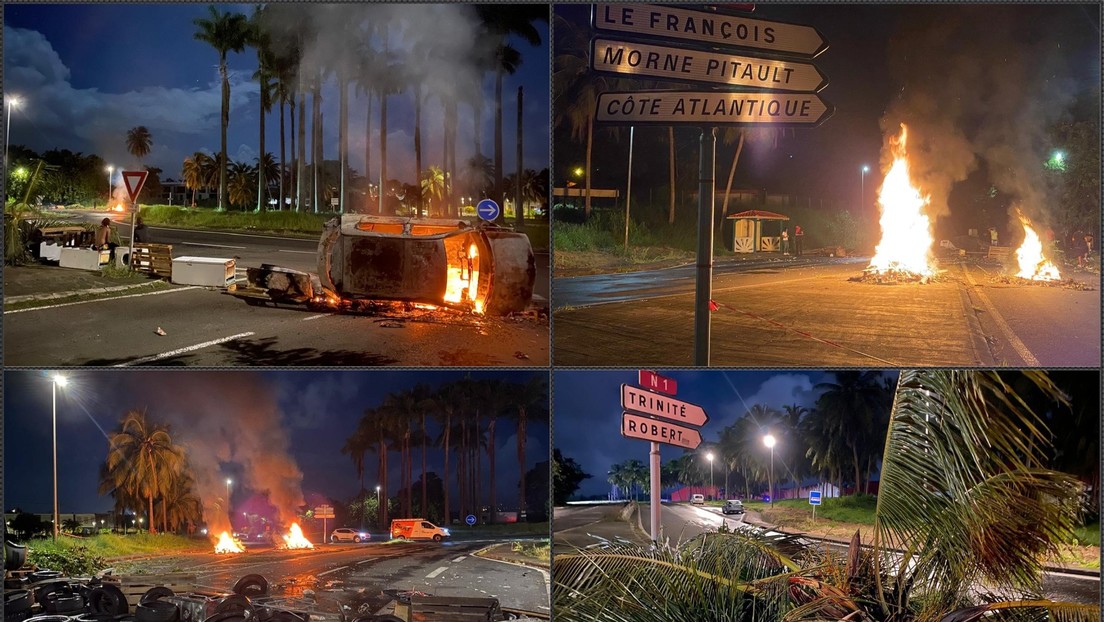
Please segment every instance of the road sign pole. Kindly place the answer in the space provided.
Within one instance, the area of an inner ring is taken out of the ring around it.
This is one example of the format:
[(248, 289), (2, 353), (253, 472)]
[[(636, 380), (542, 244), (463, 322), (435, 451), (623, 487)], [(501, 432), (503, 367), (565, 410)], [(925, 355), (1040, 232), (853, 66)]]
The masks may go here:
[(694, 364), (700, 366), (708, 366), (710, 357), (710, 309), (713, 242), (714, 182), (716, 134), (716, 128), (703, 128), (700, 141), (698, 228), (697, 270), (695, 305), (695, 323)]
[(129, 268), (133, 269), (134, 265), (134, 250), (136, 226), (136, 219), (139, 206), (136, 200), (132, 201), (131, 220), (130, 224), (131, 230), (129, 243), (128, 260), (127, 264)]
[(661, 474), (660, 451), (658, 442), (652, 442), (650, 453), (650, 477), (651, 499), (650, 507), (651, 527), (651, 537), (653, 544), (658, 546), (660, 539), (660, 514)]
[(632, 169), (634, 134), (635, 126), (630, 126), (629, 156), (628, 157), (628, 172), (626, 196), (625, 219), (624, 244), (624, 252), (628, 255), (630, 212), (631, 195)]

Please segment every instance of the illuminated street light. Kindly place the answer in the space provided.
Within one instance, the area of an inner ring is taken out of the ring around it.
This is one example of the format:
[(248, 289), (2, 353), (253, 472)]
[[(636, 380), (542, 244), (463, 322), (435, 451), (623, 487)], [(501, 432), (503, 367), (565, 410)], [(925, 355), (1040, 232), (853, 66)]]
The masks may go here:
[(861, 166), (860, 173), (860, 216), (864, 211), (864, 177), (867, 172), (869, 172), (869, 167), (865, 164)]
[(58, 488), (57, 469), (57, 446), (56, 421), (57, 417), (56, 398), (57, 389), (59, 386), (64, 387), (67, 385), (67, 378), (59, 373), (52, 376), (52, 428), (53, 450), (53, 492), (54, 496), (53, 513), (53, 539), (56, 544), (59, 528)]
[(230, 500), (230, 488), (232, 483), (232, 479), (228, 478), (226, 480), (226, 495), (227, 507), (229, 510)]
[(764, 443), (771, 451), (771, 458), (769, 474), (769, 490), (771, 507), (773, 508), (775, 497), (773, 489), (773, 466), (774, 448), (776, 443), (776, 439), (772, 435), (768, 434), (763, 439)]
[(5, 166), (4, 168), (6, 173), (8, 166), (8, 149), (10, 134), (10, 125), (12, 108), (20, 105), (20, 100), (16, 97), (13, 96), (6, 99), (8, 103), (5, 138), (5, 149), (4, 160)]
[(107, 199), (109, 208), (112, 196), (112, 178), (114, 167), (113, 165), (109, 165), (106, 169), (108, 173), (108, 192)]

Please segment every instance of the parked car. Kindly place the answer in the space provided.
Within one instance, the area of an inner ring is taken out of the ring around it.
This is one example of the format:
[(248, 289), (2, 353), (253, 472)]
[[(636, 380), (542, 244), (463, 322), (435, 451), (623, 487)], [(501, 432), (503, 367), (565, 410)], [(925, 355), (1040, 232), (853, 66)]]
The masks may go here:
[(400, 538), (410, 540), (431, 540), (438, 542), (451, 537), (450, 530), (435, 525), (422, 518), (411, 518), (409, 519), (393, 519), (391, 525), (391, 537), (395, 539)]
[(344, 542), (351, 541), (357, 543), (369, 540), (371, 536), (367, 532), (351, 529), (353, 528), (336, 528), (331, 534), (331, 542)]
[(690, 503), (694, 505), (704, 505), (705, 501), (705, 498), (703, 494), (693, 494), (690, 499)]
[(741, 515), (745, 513), (745, 510), (741, 500), (726, 500), (721, 512), (724, 514), (734, 514)]

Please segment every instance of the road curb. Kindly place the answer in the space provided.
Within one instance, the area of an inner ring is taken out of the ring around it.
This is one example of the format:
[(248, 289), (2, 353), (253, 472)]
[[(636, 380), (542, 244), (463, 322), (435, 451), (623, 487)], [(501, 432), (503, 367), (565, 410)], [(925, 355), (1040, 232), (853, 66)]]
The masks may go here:
[(488, 554), (490, 550), (496, 547), (504, 545), (506, 543), (496, 543), (483, 548), (473, 553), (471, 555), (500, 562), (547, 571), (548, 567), (543, 566), (537, 562), (531, 562), (524, 560), (508, 559), (502, 556), (492, 554)]
[(29, 294), (17, 296), (4, 296), (5, 306), (9, 304), (18, 304), (26, 302), (55, 300), (79, 296), (105, 294), (127, 291), (133, 289), (144, 287), (148, 287), (164, 281), (151, 281), (147, 282), (116, 286), (76, 290), (65, 292), (57, 292), (45, 294)]

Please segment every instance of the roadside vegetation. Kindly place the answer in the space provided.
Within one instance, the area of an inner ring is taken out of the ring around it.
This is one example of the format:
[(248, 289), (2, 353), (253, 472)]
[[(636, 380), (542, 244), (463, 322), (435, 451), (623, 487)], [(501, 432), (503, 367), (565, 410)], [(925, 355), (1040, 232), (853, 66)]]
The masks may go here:
[(50, 538), (33, 539), (26, 543), (28, 563), (46, 569), (57, 570), (70, 576), (83, 576), (93, 574), (111, 566), (114, 559), (144, 554), (159, 555), (170, 552), (194, 551), (199, 552), (209, 551), (211, 547), (205, 538), (191, 538), (169, 534), (152, 534), (144, 533), (125, 535), (107, 533), (89, 537), (61, 536), (56, 543)]
[(533, 543), (529, 542), (520, 542), (516, 541), (512, 543), (511, 550), (517, 554), (542, 563), (548, 563), (551, 558), (551, 546), (550, 541), (546, 541)]

